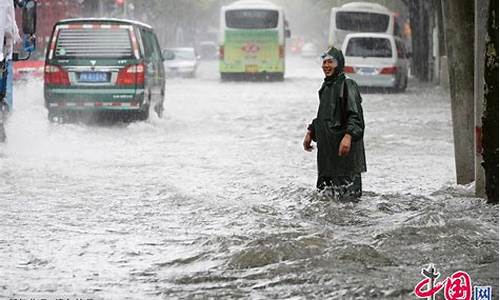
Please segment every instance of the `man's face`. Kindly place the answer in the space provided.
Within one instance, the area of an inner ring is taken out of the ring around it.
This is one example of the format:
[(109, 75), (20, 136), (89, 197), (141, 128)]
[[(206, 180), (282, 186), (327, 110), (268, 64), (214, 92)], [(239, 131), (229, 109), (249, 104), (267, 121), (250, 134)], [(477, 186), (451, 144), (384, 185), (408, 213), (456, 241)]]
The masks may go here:
[(322, 64), (322, 68), (324, 73), (326, 77), (333, 75), (334, 71), (337, 66), (337, 61), (331, 58), (327, 58), (323, 60)]

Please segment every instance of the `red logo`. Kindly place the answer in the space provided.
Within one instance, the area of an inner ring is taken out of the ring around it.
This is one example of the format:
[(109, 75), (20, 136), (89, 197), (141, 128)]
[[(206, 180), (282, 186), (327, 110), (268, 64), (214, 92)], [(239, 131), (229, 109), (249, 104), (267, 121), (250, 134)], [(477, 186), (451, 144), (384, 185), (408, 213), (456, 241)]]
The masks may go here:
[(458, 271), (452, 274), (451, 276), (440, 282), (435, 282), (440, 275), (435, 269), (433, 265), (431, 264), (428, 269), (422, 269), (422, 274), (425, 278), (416, 285), (414, 291), (415, 295), (419, 298), (434, 299), (434, 295), (438, 293), (444, 286), (444, 295), (446, 300), (472, 300), (472, 289), (470, 275), (466, 272), (462, 271)]
[(241, 49), (243, 51), (247, 53), (248, 53), (252, 54), (257, 52), (261, 49), (260, 48), (257, 44), (251, 42), (247, 42)]

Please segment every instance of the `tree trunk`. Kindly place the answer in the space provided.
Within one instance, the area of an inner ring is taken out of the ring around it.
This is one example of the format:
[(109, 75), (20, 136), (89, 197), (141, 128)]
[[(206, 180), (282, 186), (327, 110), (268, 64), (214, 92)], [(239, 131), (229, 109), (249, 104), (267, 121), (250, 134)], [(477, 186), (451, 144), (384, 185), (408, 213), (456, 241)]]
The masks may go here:
[(499, 180), (498, 176), (499, 168), (498, 160), (499, 152), (498, 134), (499, 130), (498, 121), (498, 116), (499, 112), (498, 107), (499, 92), (498, 61), (498, 9), (499, 5), (498, 0), (490, 0), (489, 3), (488, 31), (489, 39), (486, 44), (485, 61), (485, 109), (482, 120), (482, 129), (483, 165), (485, 172), (486, 188), (486, 192), (489, 202), (494, 203), (498, 203), (499, 199), (498, 189), (499, 185)]
[(446, 45), (448, 60), (452, 115), (455, 155), (457, 184), (466, 184), (475, 180), (474, 132), (474, 16), (474, 1), (466, 0), (443, 0), (443, 10)]
[(422, 81), (428, 81), (430, 72), (429, 64), (431, 56), (432, 50), (431, 44), (432, 32), (430, 28), (430, 14), (429, 10), (430, 4), (422, 0), (411, 0), (408, 4), (410, 19), (410, 25), (412, 29), (412, 45), (413, 49), (412, 54), (412, 69), (415, 76)]

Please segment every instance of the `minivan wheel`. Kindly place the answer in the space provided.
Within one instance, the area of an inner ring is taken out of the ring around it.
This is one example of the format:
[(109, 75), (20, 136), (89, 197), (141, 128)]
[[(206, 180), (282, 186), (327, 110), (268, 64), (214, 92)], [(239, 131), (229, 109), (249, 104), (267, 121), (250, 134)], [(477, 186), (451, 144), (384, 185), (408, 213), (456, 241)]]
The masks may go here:
[(56, 113), (54, 111), (50, 110), (49, 109), (48, 114), (47, 116), (49, 121), (51, 122), (55, 122), (56, 120), (55, 121), (56, 117)]
[(66, 118), (63, 112), (50, 110), (48, 112), (48, 120), (52, 123), (64, 123)]
[(141, 121), (144, 121), (148, 119), (149, 117), (149, 113), (150, 107), (148, 103), (147, 105), (145, 105), (143, 109), (139, 110), (137, 113), (137, 119)]
[(164, 107), (164, 101), (161, 101), (160, 103), (155, 106), (155, 111), (158, 117), (161, 118), (163, 117)]
[(400, 88), (400, 92), (404, 92), (406, 90), (408, 82), (408, 77), (406, 76), (405, 75), (402, 87)]
[(407, 86), (407, 82), (408, 80), (406, 75), (404, 78), (400, 78), (397, 83), (392, 90), (396, 93), (400, 93), (404, 92)]

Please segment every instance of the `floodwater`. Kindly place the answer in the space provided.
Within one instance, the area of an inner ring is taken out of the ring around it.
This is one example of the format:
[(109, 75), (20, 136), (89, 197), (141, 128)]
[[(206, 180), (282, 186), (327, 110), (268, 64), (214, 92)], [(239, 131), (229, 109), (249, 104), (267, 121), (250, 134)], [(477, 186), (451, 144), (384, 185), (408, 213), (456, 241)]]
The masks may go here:
[[(437, 86), (411, 84), (405, 94), (364, 93), (363, 103), (367, 127), (365, 136), (368, 170), (363, 176), (364, 195), (359, 203), (332, 201), (315, 193), (316, 153), (304, 153), (301, 145), (307, 123), (314, 117), (318, 105), (317, 92), (323, 79), (318, 61), (291, 57), (288, 62), (286, 80), (282, 82), (219, 82), (216, 62), (203, 62), (196, 79), (167, 78), (166, 117), (128, 124), (95, 125), (77, 124), (49, 124), (43, 104), (43, 83), (36, 80), (17, 84), (15, 110), (8, 124), (8, 142), (0, 148), (0, 299), (32, 298), (103, 299), (245, 299), (414, 299), (413, 288), (423, 278), (421, 270), (432, 262), (441, 274), (440, 281), (460, 270), (468, 272), (474, 285), (493, 286), (493, 299), (498, 299), (498, 208), (474, 197), (474, 186), (455, 186), (455, 177), (449, 94)], [(444, 299), (442, 290), (437, 298)]]

